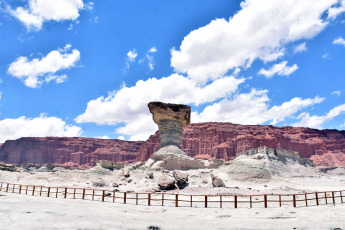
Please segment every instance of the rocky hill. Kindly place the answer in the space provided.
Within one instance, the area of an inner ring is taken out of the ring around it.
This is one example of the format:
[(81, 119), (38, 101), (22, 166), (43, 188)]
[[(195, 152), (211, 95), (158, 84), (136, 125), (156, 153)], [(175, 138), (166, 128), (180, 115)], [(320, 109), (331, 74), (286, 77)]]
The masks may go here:
[[(266, 146), (270, 148), (279, 148), (299, 152), (303, 157), (310, 158), (318, 166), (340, 166), (345, 167), (345, 131), (331, 130), (322, 130), (294, 127), (277, 127), (268, 125), (240, 125), (229, 123), (217, 123), (210, 122), (206, 123), (200, 123), (190, 124), (184, 128), (183, 137), (181, 148), (190, 155), (194, 157), (207, 159), (212, 158), (227, 160), (233, 159), (236, 155), (253, 148), (257, 148), (261, 146)], [(55, 137), (37, 138), (21, 138), (17, 140), (7, 141), (0, 148), (0, 161), (17, 164), (29, 162), (42, 164), (45, 163), (74, 166), (75, 167), (87, 168), (95, 165), (96, 161), (101, 159), (119, 162), (127, 162), (142, 161), (146, 160), (158, 149), (160, 144), (159, 133), (157, 132), (146, 141), (133, 142), (129, 141), (96, 139), (90, 138), (59, 138)]]

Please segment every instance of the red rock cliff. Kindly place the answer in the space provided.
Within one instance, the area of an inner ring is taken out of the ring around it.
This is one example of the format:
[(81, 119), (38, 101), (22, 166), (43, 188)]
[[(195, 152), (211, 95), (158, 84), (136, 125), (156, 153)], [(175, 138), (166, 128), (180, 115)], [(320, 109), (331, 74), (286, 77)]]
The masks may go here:
[[(281, 148), (298, 152), (304, 157), (310, 158), (316, 165), (323, 166), (341, 166), (345, 167), (345, 131), (331, 130), (321, 130), (297, 127), (278, 127), (267, 125), (240, 125), (229, 123), (216, 123), (211, 122), (207, 123), (197, 123), (188, 125), (184, 129), (183, 139), (181, 144), (181, 148), (190, 155), (199, 158), (214, 158), (226, 160), (232, 159), (238, 154), (244, 151), (262, 146), (266, 146), (270, 148)], [(157, 133), (147, 140), (142, 147), (147, 146), (154, 150), (159, 149), (159, 134)], [(148, 155), (141, 153), (136, 158), (141, 161), (148, 159)], [(152, 151), (147, 152), (152, 153)]]
[(140, 141), (136, 142), (117, 140), (113, 140), (89, 138), (47, 137), (25, 137), (17, 140), (9, 140), (4, 143), (0, 150), (0, 161), (4, 161), (8, 163), (16, 164), (29, 163), (45, 164), (45, 163), (83, 168), (88, 168), (94, 166), (98, 160), (108, 160), (116, 162), (133, 162), (136, 160), (136, 156), (143, 142)]
[[(183, 139), (181, 145), (182, 149), (192, 156), (202, 158), (216, 158), (226, 160), (232, 159), (235, 155), (255, 147), (266, 146), (270, 148), (281, 148), (299, 152), (303, 157), (307, 157), (313, 160), (316, 165), (323, 166), (341, 166), (345, 167), (345, 131), (331, 130), (320, 130), (305, 128), (264, 126), (258, 125), (253, 125), (247, 126), (228, 123), (198, 123), (189, 125), (184, 128)], [(122, 162), (127, 162), (142, 161), (146, 160), (158, 149), (160, 144), (159, 134), (158, 132), (144, 142), (135, 142), (116, 140), (110, 140), (87, 138), (58, 138), (54, 137), (40, 138), (22, 138), (12, 141), (6, 141), (0, 149), (0, 161), (17, 164), (30, 162), (42, 164), (46, 163), (76, 166), (83, 168), (94, 166), (96, 161), (101, 159)]]

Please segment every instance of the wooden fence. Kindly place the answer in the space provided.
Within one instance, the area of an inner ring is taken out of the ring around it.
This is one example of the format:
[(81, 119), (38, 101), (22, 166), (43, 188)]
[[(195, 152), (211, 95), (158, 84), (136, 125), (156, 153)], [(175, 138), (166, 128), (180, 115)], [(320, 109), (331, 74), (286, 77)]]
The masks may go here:
[(228, 195), (192, 195), (182, 194), (160, 193), (119, 192), (112, 190), (108, 190), (85, 188), (51, 187), (31, 185), (25, 185), (0, 182), (0, 192), (23, 194), (34, 196), (41, 196), (59, 198), (69, 199), (98, 200), (104, 202), (111, 202), (140, 205), (145, 205), (185, 207), (205, 207), (203, 208), (213, 207), (226, 208), (231, 207), (235, 208), (276, 207), (289, 206), (298, 207), (313, 206), (327, 204), (343, 203), (345, 190), (307, 193), (299, 194), (271, 194), (249, 195), (232, 194)]

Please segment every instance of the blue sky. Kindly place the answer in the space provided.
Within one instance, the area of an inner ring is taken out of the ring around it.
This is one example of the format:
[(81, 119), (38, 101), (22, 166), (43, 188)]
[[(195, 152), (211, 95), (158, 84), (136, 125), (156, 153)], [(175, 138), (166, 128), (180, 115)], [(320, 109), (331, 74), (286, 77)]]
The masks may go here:
[(154, 101), (188, 104), (192, 107), (192, 122), (203, 122), (212, 121), (245, 124), (270, 124), (280, 126), (299, 126), (323, 129), (345, 129), (345, 0), (256, 0), (236, 1), (220, 0), (128, 1), (36, 0), (0, 0), (0, 142), (25, 136), (77, 136), (145, 140), (157, 130), (147, 107), (147, 102)]

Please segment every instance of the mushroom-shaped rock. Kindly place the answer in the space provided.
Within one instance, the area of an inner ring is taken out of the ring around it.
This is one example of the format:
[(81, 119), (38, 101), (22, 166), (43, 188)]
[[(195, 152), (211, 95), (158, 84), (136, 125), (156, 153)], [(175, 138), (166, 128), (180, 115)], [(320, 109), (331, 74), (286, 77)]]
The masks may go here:
[(190, 106), (185, 105), (181, 104), (174, 104), (158, 102), (150, 102), (148, 105), (150, 112), (152, 113), (154, 122), (157, 124), (160, 132), (161, 146), (162, 147), (170, 145), (180, 146), (182, 140), (183, 134), (183, 128), (190, 123), (190, 116), (191, 110)]

